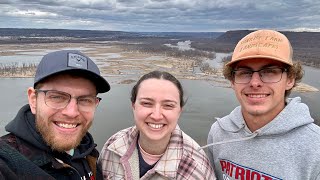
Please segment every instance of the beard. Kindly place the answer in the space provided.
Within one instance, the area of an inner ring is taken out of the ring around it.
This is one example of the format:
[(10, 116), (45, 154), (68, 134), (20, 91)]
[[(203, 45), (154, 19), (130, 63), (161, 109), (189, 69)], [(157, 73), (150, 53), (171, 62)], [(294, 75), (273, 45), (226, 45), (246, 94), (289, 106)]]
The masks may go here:
[(80, 133), (79, 133), (75, 135), (63, 135), (56, 132), (55, 131), (53, 126), (55, 126), (53, 122), (53, 121), (44, 118), (40, 116), (40, 114), (37, 110), (36, 119), (36, 128), (42, 137), (44, 141), (51, 149), (55, 151), (62, 152), (68, 151), (75, 148), (80, 144), (83, 137), (85, 136), (92, 124), (92, 120), (87, 126), (81, 125), (83, 127)]

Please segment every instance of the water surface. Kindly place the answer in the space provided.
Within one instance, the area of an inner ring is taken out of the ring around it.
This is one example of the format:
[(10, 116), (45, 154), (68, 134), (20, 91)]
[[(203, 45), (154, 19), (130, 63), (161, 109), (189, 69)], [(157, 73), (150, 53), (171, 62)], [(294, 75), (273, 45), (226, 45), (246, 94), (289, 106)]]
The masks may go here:
[[(215, 121), (215, 117), (221, 117), (227, 114), (235, 108), (238, 104), (232, 89), (214, 86), (205, 81), (193, 80), (182, 80), (182, 83), (185, 89), (187, 102), (179, 122), (180, 127), (188, 134), (196, 140), (199, 144), (204, 145), (206, 142), (207, 135), (212, 123)], [(131, 89), (134, 84), (111, 84), (111, 88), (110, 92), (100, 95), (102, 100), (98, 107), (95, 115), (96, 115), (93, 125), (90, 131), (94, 137), (100, 151), (105, 141), (113, 134), (120, 130), (128, 127), (134, 124), (132, 116), (131, 103), (129, 99)], [(0, 86), (2, 93), (0, 108), (0, 114), (2, 118), (0, 122), (0, 135), (5, 134), (4, 127), (8, 122), (12, 120), (22, 105), (27, 104), (27, 89), (33, 82), (33, 78), (0, 78)], [(293, 93), (292, 96), (301, 96), (303, 101), (309, 105), (312, 114), (316, 119), (320, 119), (320, 109), (319, 111), (320, 94), (318, 91), (313, 93)], [(113, 77), (106, 78), (111, 82), (114, 82)], [(320, 72), (316, 71), (317, 75)]]

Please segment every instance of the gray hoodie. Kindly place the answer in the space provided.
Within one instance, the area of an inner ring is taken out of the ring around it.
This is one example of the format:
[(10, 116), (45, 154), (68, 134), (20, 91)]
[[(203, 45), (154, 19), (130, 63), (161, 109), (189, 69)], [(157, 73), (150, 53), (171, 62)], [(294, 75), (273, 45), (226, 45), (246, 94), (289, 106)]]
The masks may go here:
[(212, 126), (208, 136), (208, 148), (209, 158), (215, 170), (218, 179), (229, 180), (235, 179), (258, 180), (284, 179), (289, 180), (320, 180), (320, 127), (314, 124), (314, 120), (310, 115), (309, 109), (306, 104), (301, 103), (301, 98), (297, 97), (287, 101), (287, 106), (268, 124), (254, 132), (250, 131), (247, 126), (242, 115), (240, 106), (236, 108), (228, 115), (216, 121)]

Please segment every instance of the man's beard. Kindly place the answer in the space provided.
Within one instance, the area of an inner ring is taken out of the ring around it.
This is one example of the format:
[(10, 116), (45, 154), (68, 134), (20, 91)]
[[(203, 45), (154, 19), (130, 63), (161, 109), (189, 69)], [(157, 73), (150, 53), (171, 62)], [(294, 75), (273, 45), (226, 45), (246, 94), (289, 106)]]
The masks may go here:
[(78, 137), (72, 136), (66, 136), (62, 137), (61, 133), (60, 135), (54, 134), (53, 126), (54, 126), (52, 121), (43, 119), (37, 112), (36, 119), (36, 128), (37, 130), (41, 135), (44, 141), (51, 149), (55, 151), (62, 152), (68, 151), (75, 148), (80, 144), (83, 137), (85, 136), (92, 124), (92, 120), (84, 129), (82, 129), (81, 133), (76, 135)]

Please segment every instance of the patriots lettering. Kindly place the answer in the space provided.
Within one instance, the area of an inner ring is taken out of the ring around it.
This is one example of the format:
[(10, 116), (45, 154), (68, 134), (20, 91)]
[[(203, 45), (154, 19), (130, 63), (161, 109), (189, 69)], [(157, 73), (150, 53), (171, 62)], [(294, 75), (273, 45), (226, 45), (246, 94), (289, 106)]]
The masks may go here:
[(223, 179), (226, 180), (238, 179), (241, 180), (280, 180), (280, 178), (275, 177), (259, 171), (243, 166), (240, 165), (227, 160), (220, 160), (221, 169), (224, 174), (223, 175)]

